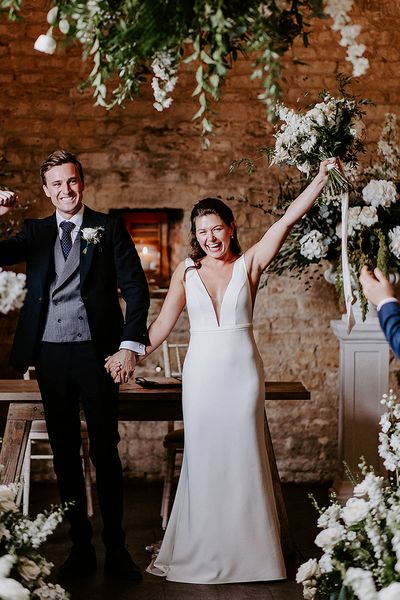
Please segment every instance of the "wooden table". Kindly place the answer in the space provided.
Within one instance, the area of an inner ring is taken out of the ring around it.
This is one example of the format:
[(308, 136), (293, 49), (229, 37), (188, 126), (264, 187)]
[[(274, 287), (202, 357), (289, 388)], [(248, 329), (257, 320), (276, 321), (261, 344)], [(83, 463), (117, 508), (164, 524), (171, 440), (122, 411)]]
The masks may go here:
[[(19, 480), (32, 420), (44, 420), (44, 415), (39, 388), (36, 380), (0, 380), (0, 402), (8, 402), (9, 406), (5, 431), (0, 454), (0, 464), (4, 466), (1, 482), (10, 483)], [(180, 386), (167, 387), (171, 380), (157, 377), (153, 379), (161, 383), (167, 383), (165, 387), (146, 389), (132, 382), (120, 386), (119, 419), (126, 421), (178, 421), (182, 419), (181, 391)], [(282, 492), (267, 420), (265, 417), (265, 438), (274, 485), (278, 511), (281, 523), (282, 542), (286, 552), (293, 551)], [(265, 400), (279, 401), (284, 400), (310, 400), (310, 392), (299, 382), (266, 382)]]

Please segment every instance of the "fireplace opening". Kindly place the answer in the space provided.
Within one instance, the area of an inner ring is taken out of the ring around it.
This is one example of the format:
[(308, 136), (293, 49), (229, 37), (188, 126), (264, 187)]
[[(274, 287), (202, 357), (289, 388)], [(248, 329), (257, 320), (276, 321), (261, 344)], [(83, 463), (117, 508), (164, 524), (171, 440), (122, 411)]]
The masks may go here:
[(139, 209), (113, 209), (109, 212), (121, 214), (126, 227), (134, 242), (151, 289), (160, 290), (168, 287), (172, 272), (180, 260), (181, 236), (181, 228), (183, 217), (183, 210), (177, 209), (164, 208), (147, 210)]

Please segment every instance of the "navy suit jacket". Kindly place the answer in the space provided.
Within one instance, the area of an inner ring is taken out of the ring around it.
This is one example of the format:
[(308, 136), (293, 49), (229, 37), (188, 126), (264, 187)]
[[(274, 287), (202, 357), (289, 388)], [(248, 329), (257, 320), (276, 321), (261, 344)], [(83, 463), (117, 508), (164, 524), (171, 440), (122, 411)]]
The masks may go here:
[[(121, 341), (128, 340), (146, 344), (148, 340), (146, 323), (149, 304), (149, 295), (147, 283), (136, 249), (120, 217), (96, 212), (85, 206), (82, 227), (104, 227), (99, 244), (88, 244), (81, 238), (80, 275), (80, 286), (81, 296), (86, 309), (92, 340), (98, 355), (102, 358), (117, 351)], [(42, 336), (49, 299), (49, 287), (55, 273), (54, 260), (54, 246), (58, 233), (55, 213), (49, 217), (41, 219), (27, 219), (24, 223), (21, 232), (0, 243), (0, 266), (26, 262), (27, 294), (18, 322), (11, 357), (11, 364), (23, 373), (34, 361), (35, 353)], [(126, 303), (126, 312), (124, 320), (119, 301), (118, 286)]]
[(385, 304), (380, 308), (378, 315), (380, 323), (386, 338), (397, 357), (400, 358), (400, 304), (393, 301)]

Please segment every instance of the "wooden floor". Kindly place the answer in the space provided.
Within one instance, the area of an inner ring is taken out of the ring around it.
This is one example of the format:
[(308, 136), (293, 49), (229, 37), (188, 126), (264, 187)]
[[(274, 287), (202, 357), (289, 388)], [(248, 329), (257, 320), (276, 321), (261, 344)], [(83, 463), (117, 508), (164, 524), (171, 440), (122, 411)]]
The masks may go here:
[[(316, 532), (316, 513), (307, 494), (313, 493), (321, 505), (326, 505), (328, 485), (318, 486), (290, 484), (283, 487), (290, 522), (297, 553), (287, 564), (289, 580), (282, 582), (218, 585), (194, 585), (173, 583), (145, 573), (143, 583), (138, 585), (126, 585), (110, 583), (104, 579), (102, 570), (104, 551), (100, 538), (99, 511), (95, 503), (94, 525), (96, 533), (94, 542), (96, 546), (99, 566), (97, 573), (93, 576), (77, 580), (68, 585), (63, 584), (71, 594), (71, 600), (246, 600), (302, 600), (301, 587), (294, 582), (294, 576), (298, 565), (309, 557), (318, 555), (317, 550), (313, 543)], [(127, 544), (136, 562), (144, 569), (150, 560), (145, 548), (148, 543), (160, 539), (161, 535), (159, 513), (161, 485), (127, 480), (125, 486), (125, 526), (127, 533)], [(63, 561), (68, 552), (69, 544), (66, 537), (67, 526), (63, 523), (42, 548), (42, 553), (55, 564), (53, 582), (57, 581), (56, 574), (57, 568)], [(31, 496), (31, 510), (34, 515), (57, 501), (57, 491), (54, 484), (37, 484), (32, 485)]]

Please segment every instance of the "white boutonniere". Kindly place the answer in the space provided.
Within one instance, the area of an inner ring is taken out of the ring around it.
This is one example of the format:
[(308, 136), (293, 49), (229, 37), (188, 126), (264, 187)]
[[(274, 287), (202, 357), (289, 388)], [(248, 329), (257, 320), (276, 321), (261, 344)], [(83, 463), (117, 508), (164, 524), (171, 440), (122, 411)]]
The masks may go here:
[(87, 249), (90, 244), (94, 245), (99, 244), (101, 240), (102, 232), (104, 231), (104, 227), (101, 226), (92, 228), (89, 227), (81, 229), (81, 233), (82, 239), (86, 241), (86, 247), (84, 248), (83, 253), (87, 253)]

